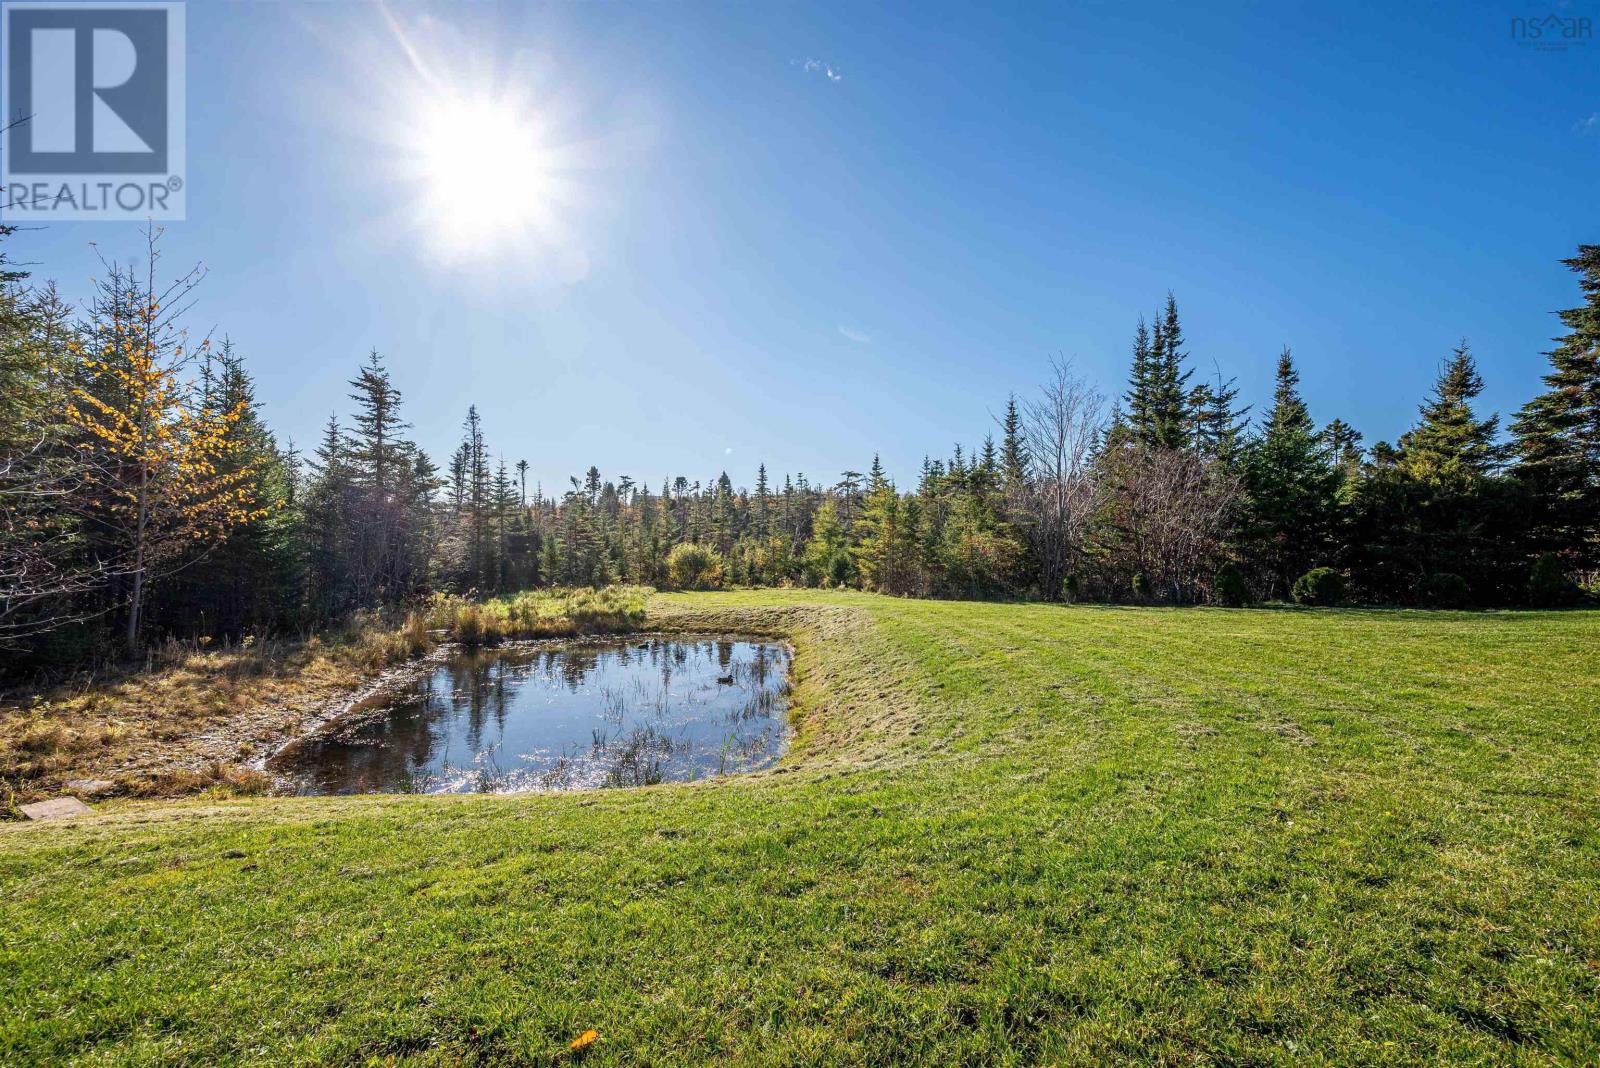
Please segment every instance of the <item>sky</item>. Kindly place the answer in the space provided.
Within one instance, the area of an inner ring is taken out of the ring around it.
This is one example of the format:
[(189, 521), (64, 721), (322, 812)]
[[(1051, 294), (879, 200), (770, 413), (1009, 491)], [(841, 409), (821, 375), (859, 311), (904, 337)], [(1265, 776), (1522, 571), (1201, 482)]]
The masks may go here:
[[(1600, 237), (1600, 39), (1555, 52), (1519, 45), (1510, 24), (1529, 4), (630, 4), (206, 2), (187, 5), (187, 219), (164, 225), (162, 269), (171, 276), (203, 263), (190, 330), (229, 336), (255, 376), (265, 416), (281, 438), (311, 446), (330, 413), (349, 411), (347, 380), (374, 347), (390, 366), (416, 439), (441, 461), (456, 444), (469, 403), (479, 406), (491, 449), (550, 489), (594, 463), (607, 476), (715, 478), (751, 486), (758, 463), (828, 482), (880, 455), (892, 476), (911, 483), (925, 455), (980, 444), (1011, 393), (1026, 396), (1062, 356), (1111, 396), (1124, 389), (1133, 327), (1175, 293), (1197, 375), (1236, 377), (1246, 401), (1266, 407), (1276, 353), (1292, 346), (1315, 418), (1345, 418), (1373, 442), (1403, 433), (1453, 344), (1468, 338), (1487, 384), (1483, 405), (1508, 415), (1537, 390), (1558, 309), (1578, 303), (1574, 277), (1558, 261)], [(57, 223), (12, 237), (10, 253), (79, 301), (106, 259), (127, 259), (141, 246), (137, 223)], [(1600, 21), (1600, 2), (1549, 5), (1550, 11)]]

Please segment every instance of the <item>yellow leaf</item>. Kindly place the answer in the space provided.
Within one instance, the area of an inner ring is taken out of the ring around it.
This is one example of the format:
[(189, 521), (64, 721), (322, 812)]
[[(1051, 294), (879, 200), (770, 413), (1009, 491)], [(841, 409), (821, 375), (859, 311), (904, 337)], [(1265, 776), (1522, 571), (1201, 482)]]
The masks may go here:
[(597, 1040), (599, 1036), (599, 1032), (593, 1029), (586, 1030), (570, 1043), (569, 1049), (573, 1051), (580, 1051), (585, 1049)]

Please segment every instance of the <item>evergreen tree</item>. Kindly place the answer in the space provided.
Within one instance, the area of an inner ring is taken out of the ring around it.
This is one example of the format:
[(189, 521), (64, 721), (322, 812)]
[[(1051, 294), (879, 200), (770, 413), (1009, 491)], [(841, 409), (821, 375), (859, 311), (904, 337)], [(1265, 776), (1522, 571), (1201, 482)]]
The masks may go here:
[(770, 505), (770, 496), (767, 471), (763, 462), (758, 469), (754, 503), (753, 532), (758, 539), (768, 538), (770, 519), (769, 513)]
[(1429, 400), (1422, 406), (1420, 423), (1400, 439), (1401, 466), (1415, 479), (1458, 485), (1475, 483), (1491, 475), (1502, 463), (1503, 451), (1497, 443), (1498, 418), (1477, 419), (1471, 402), (1482, 393), (1483, 383), (1464, 339), (1443, 367)]
[(1532, 520), (1534, 549), (1569, 553), (1582, 567), (1600, 567), (1600, 245), (1580, 245), (1576, 256), (1562, 261), (1578, 275), (1584, 304), (1557, 313), (1568, 331), (1547, 354), (1552, 369), (1543, 377), (1547, 390), (1524, 406), (1513, 424), (1517, 477), (1537, 503)]
[(1187, 386), (1191, 373), (1185, 366), (1188, 353), (1183, 349), (1184, 339), (1174, 296), (1169, 292), (1163, 314), (1158, 321), (1150, 351), (1147, 393), (1148, 412), (1145, 444), (1159, 448), (1178, 449), (1186, 447), (1190, 442), (1186, 409), (1188, 398)]
[(1002, 423), (1003, 433), (1001, 460), (1003, 475), (1008, 492), (1013, 492), (1025, 483), (1030, 459), (1020, 414), (1015, 395), (1008, 396), (1006, 413)]
[(811, 535), (805, 546), (803, 561), (805, 576), (809, 584), (820, 586), (835, 586), (847, 584), (854, 579), (855, 569), (849, 552), (847, 536), (833, 501), (829, 498), (819, 505), (813, 518)]
[(1508, 536), (1509, 500), (1497, 475), (1504, 451), (1496, 442), (1497, 418), (1478, 418), (1472, 403), (1484, 387), (1464, 340), (1442, 367), (1429, 399), (1421, 406), (1419, 423), (1400, 438), (1397, 448), (1377, 447), (1369, 470), (1355, 492), (1351, 555), (1358, 581), (1371, 596), (1392, 602), (1424, 598), (1439, 575), (1461, 576), (1475, 600), (1482, 602), (1503, 601), (1522, 578), (1506, 549), (1514, 548), (1516, 538)]
[(1289, 349), (1285, 348), (1278, 360), (1273, 406), (1267, 412), (1261, 437), (1250, 446), (1245, 465), (1248, 506), (1245, 536), (1267, 585), (1278, 595), (1287, 595), (1294, 579), (1314, 566), (1330, 563), (1335, 547), (1335, 534), (1340, 517), (1337, 500), (1339, 474), (1298, 390), (1298, 378)]
[(1113, 418), (1113, 427), (1125, 428), (1131, 439), (1147, 444), (1153, 437), (1155, 384), (1151, 338), (1145, 319), (1141, 316), (1136, 330), (1128, 390), (1125, 396), (1125, 411), (1119, 407)]
[(1191, 391), (1193, 418), (1191, 444), (1203, 456), (1216, 460), (1231, 469), (1238, 465), (1246, 438), (1249, 406), (1238, 406), (1239, 391), (1235, 379), (1222, 380), (1219, 370), (1215, 384), (1202, 384)]

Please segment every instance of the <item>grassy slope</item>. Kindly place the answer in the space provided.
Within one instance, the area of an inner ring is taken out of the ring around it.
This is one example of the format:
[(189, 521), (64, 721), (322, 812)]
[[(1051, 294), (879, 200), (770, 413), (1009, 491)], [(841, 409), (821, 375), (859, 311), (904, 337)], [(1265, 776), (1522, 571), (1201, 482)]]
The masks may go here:
[(77, 825), (0, 825), (0, 1064), (218, 1062), (550, 1063), (583, 1028), (600, 1029), (588, 1063), (671, 1063), (730, 1058), (765, 1063), (1303, 1062), (1593, 1062), (1600, 1058), (1600, 614), (1489, 615), (1063, 608), (896, 601), (854, 595), (759, 593), (661, 598), (651, 606), (686, 625), (729, 624), (795, 636), (805, 723), (783, 771), (744, 779), (574, 796), (250, 800), (123, 807)]

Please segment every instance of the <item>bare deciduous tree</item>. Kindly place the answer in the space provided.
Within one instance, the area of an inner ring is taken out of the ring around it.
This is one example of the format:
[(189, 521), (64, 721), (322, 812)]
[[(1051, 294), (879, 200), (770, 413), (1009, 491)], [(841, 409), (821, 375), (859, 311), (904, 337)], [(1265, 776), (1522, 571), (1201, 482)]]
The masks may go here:
[(1241, 490), (1237, 479), (1221, 464), (1186, 451), (1128, 444), (1117, 449), (1102, 465), (1105, 473), (1102, 545), (1109, 571), (1124, 576), (1130, 587), (1142, 580), (1145, 595), (1164, 601), (1191, 602), (1204, 598), (1210, 576), (1221, 554), (1222, 543)]
[(1075, 372), (1068, 360), (1052, 359), (1049, 379), (1039, 388), (1038, 395), (1024, 404), (1024, 430), (1030, 461), (1029, 477), (1013, 491), (1026, 499), (1012, 503), (1014, 514), (1019, 517), (1036, 560), (1041, 592), (1048, 597), (1062, 596), (1064, 583), (1082, 550), (1084, 531), (1096, 508), (1097, 484), (1093, 470), (1093, 451), (1104, 425), (1104, 397)]

